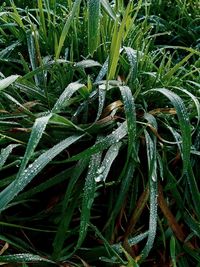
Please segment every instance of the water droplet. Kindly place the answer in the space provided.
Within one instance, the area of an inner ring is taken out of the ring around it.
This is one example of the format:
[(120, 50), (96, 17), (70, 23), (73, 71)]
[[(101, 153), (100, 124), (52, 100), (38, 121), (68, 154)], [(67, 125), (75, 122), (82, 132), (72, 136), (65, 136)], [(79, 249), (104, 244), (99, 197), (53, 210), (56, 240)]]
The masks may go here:
[(105, 166), (101, 166), (97, 171), (97, 174), (99, 174), (103, 173), (104, 169), (105, 171)]
[(95, 178), (96, 183), (97, 182), (101, 182), (103, 179), (105, 177), (101, 174), (99, 175), (96, 177)]

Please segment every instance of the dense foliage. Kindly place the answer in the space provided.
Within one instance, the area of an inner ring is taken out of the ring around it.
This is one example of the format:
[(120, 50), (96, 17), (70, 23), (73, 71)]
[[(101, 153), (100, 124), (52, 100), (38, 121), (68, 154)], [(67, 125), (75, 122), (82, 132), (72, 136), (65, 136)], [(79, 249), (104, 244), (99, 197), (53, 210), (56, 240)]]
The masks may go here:
[(35, 1), (17, 0), (3, 2), (0, 7), (0, 162), (0, 246), (0, 263), (15, 264), (10, 266), (138, 266), (171, 266), (175, 267), (200, 266), (198, 239), (200, 235), (199, 157), (200, 153), (200, 107), (199, 103), (200, 89), (200, 8), (198, 0), (180, 0), (168, 1), (162, 0), (116, 1), (100, 0), (41, 0)]

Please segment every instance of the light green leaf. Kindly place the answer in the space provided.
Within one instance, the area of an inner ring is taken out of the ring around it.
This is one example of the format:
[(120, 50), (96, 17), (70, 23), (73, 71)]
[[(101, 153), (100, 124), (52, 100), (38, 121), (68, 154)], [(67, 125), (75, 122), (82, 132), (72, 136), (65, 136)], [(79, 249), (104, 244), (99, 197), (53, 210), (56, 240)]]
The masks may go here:
[(99, 41), (99, 37), (100, 29), (99, 31), (100, 19), (100, 0), (88, 0), (88, 50), (91, 55), (92, 55), (97, 48)]
[(67, 86), (62, 94), (61, 94), (59, 98), (56, 102), (52, 110), (52, 112), (59, 112), (65, 107), (67, 102), (76, 91), (85, 86), (84, 84), (81, 84), (77, 82), (72, 82), (74, 83), (71, 83)]
[(9, 156), (14, 148), (20, 145), (18, 144), (11, 144), (6, 147), (7, 148), (1, 149), (0, 160), (0, 169), (2, 168), (6, 161)]
[(0, 91), (6, 88), (10, 85), (16, 81), (19, 76), (20, 75), (12, 75), (8, 77), (1, 80), (0, 81)]
[(183, 164), (183, 172), (184, 174), (187, 170), (190, 163), (190, 159), (191, 141), (191, 131), (190, 126), (189, 119), (186, 108), (182, 100), (178, 95), (171, 91), (165, 88), (158, 88), (154, 89), (151, 89), (144, 93), (144, 95), (147, 94), (154, 92), (158, 92), (162, 94), (168, 98), (176, 109), (177, 115), (179, 120), (180, 128), (182, 136), (182, 151), (180, 151), (182, 156)]
[(14, 263), (31, 262), (43, 262), (54, 263), (53, 261), (49, 260), (46, 258), (40, 257), (42, 256), (26, 253), (22, 253), (20, 254), (16, 254), (10, 255), (0, 256), (0, 262), (10, 263)]
[(62, 31), (59, 42), (58, 47), (56, 52), (55, 50), (55, 58), (58, 59), (60, 55), (61, 50), (64, 44), (64, 42), (68, 33), (72, 22), (74, 18), (75, 17), (81, 2), (81, 0), (75, 0), (75, 1), (72, 8), (71, 12), (69, 14), (65, 24)]
[(136, 130), (136, 116), (134, 100), (131, 92), (130, 88), (126, 86), (119, 86), (123, 100), (126, 117), (128, 130), (128, 156), (130, 156), (132, 152), (136, 151), (135, 150), (135, 146)]
[(21, 174), (8, 186), (0, 193), (0, 200), (1, 198), (0, 207), (0, 211), (5, 210), (7, 206), (14, 198), (18, 193), (22, 191), (33, 178), (55, 157), (65, 149), (72, 144), (81, 138), (84, 135), (75, 135), (67, 138), (51, 148), (41, 155), (31, 164), (23, 171), (19, 173)]

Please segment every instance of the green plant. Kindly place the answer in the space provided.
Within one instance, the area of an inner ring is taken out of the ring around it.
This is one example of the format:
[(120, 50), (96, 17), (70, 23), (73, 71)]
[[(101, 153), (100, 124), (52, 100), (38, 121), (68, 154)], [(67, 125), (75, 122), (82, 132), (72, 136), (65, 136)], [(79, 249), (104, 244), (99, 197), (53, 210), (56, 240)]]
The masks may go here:
[[(198, 27), (194, 30), (191, 45), (185, 41), (184, 24), (192, 28), (199, 19), (194, 2), (187, 4), (177, 0), (173, 13), (165, 12), (165, 1), (82, 1), (38, 1), (31, 6), (25, 8), (29, 3), (10, 2), (1, 6), (0, 21), (1, 41), (0, 61), (2, 61), (0, 87), (0, 144), (2, 148), (0, 156), (1, 177), (0, 181), (1, 241), (2, 248), (0, 262), (21, 263), (27, 266), (31, 263), (41, 266), (59, 265), (84, 266), (88, 264), (110, 266), (150, 266), (169, 265), (182, 267), (200, 264), (198, 243), (200, 210), (199, 206), (198, 171), (200, 120), (199, 89), (200, 85), (199, 74)], [(193, 21), (192, 16), (198, 17)]]

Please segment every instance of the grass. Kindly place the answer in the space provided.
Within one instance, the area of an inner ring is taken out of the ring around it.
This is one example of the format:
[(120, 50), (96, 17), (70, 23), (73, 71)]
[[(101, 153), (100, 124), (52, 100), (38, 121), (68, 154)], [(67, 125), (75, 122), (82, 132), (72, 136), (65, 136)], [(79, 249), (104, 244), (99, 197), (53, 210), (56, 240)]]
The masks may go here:
[(199, 22), (200, 18), (198, 10), (199, 1), (150, 1), (83, 1), (79, 0), (71, 1), (39, 0), (34, 2), (17, 0), (3, 2), (0, 7), (0, 79), (0, 189), (0, 262), (13, 266), (138, 266), (171, 266), (175, 267), (200, 266), (199, 248), (198, 241), (200, 234), (199, 222), (200, 214), (200, 204), (198, 165), (199, 160), (200, 114), (199, 96), (200, 82)]

